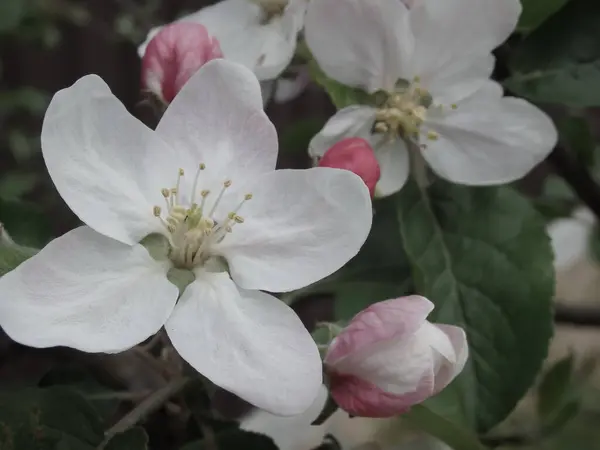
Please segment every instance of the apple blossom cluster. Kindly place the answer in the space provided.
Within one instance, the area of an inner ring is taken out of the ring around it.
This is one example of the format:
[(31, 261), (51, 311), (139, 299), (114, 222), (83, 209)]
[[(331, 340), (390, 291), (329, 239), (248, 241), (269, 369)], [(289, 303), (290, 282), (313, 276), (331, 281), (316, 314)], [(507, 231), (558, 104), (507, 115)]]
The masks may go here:
[[(392, 195), (401, 189), (416, 168), (456, 183), (470, 185), (504, 184), (522, 177), (549, 154), (558, 137), (548, 116), (525, 100), (505, 96), (500, 85), (490, 79), (494, 65), (493, 50), (506, 40), (515, 27), (522, 7), (517, 0), (225, 0), (151, 32), (139, 50), (142, 61), (142, 85), (168, 106), (154, 131), (131, 115), (99, 77), (90, 74), (55, 95), (47, 111), (42, 130), (42, 151), (50, 176), (65, 202), (85, 224), (57, 239), (0, 280), (0, 325), (13, 340), (32, 347), (66, 346), (88, 352), (117, 353), (135, 347), (164, 328), (177, 353), (208, 380), (260, 408), (277, 415), (296, 415), (308, 409), (322, 388), (323, 377), (336, 404), (354, 416), (387, 417), (400, 414), (444, 389), (464, 368), (468, 355), (467, 336), (461, 327), (427, 322), (434, 303), (418, 295), (377, 302), (355, 316), (330, 342), (323, 361), (314, 340), (292, 309), (272, 294), (301, 289), (336, 272), (358, 253), (369, 233), (373, 219), (372, 198)], [(367, 101), (340, 109), (312, 139), (307, 150), (316, 167), (299, 170), (274, 170), (278, 151), (277, 132), (263, 109), (270, 97), (283, 101), (297, 96), (308, 83), (308, 68), (292, 63), (301, 39), (323, 73), (336, 83), (365, 92)]]

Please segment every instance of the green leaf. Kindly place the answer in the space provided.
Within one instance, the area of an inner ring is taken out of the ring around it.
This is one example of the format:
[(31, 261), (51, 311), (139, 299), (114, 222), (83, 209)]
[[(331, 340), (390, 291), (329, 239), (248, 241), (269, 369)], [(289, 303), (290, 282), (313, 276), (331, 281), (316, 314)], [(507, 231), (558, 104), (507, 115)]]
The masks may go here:
[(148, 450), (148, 437), (144, 429), (140, 427), (136, 427), (115, 436), (111, 439), (105, 448), (105, 450)]
[(26, 260), (36, 254), (39, 250), (28, 247), (21, 246), (15, 243), (9, 243), (0, 241), (0, 277), (13, 270)]
[(308, 65), (312, 77), (314, 81), (323, 87), (328, 94), (332, 102), (338, 110), (351, 105), (358, 104), (370, 103), (371, 99), (370, 95), (363, 90), (346, 86), (328, 77), (324, 73), (317, 64), (315, 60), (311, 60)]
[(549, 19), (541, 26), (527, 37), (516, 49), (510, 61), (510, 66), (514, 75), (505, 82), (505, 86), (514, 93), (536, 102), (556, 103), (576, 107), (590, 107), (600, 105), (600, 39), (597, 29), (600, 18), (600, 2), (592, 1), (571, 1), (557, 14)]
[(32, 173), (9, 173), (2, 176), (0, 180), (0, 199), (7, 200), (17, 200), (33, 190), (39, 180), (38, 174)]
[(412, 407), (410, 411), (402, 416), (405, 419), (413, 426), (439, 439), (455, 450), (485, 450), (485, 448), (479, 441), (477, 437), (469, 429), (461, 427), (449, 420), (437, 414), (430, 409), (422, 405), (417, 405)]
[(559, 430), (569, 421), (575, 417), (580, 410), (581, 406), (581, 394), (574, 379), (574, 363), (573, 356), (569, 355), (555, 363), (545, 374), (538, 388), (537, 405), (537, 410), (541, 423), (541, 435), (546, 436)]
[(48, 216), (45, 210), (36, 204), (19, 201), (5, 201), (0, 198), (0, 223), (4, 224), (8, 232), (13, 239), (20, 244), (33, 247), (43, 247), (52, 237)]
[(75, 450), (93, 450), (102, 441), (103, 431), (102, 423), (95, 411), (82, 397), (70, 389), (61, 387), (55, 387), (47, 389), (39, 389), (35, 388), (6, 392), (0, 392), (0, 449), (5, 450), (23, 450), (27, 449), (46, 450), (64, 449)]
[(18, 26), (25, 15), (27, 8), (27, 2), (24, 0), (2, 0), (0, 3), (0, 33), (10, 31)]
[(214, 437), (214, 441), (210, 442), (207, 440), (198, 441), (186, 444), (179, 450), (230, 450), (234, 449), (253, 450), (278, 450), (278, 448), (270, 437), (257, 433), (237, 429), (224, 432), (219, 434)]
[(297, 121), (283, 130), (280, 134), (280, 148), (287, 154), (300, 154), (305, 156), (311, 139), (323, 128), (325, 121), (319, 118), (312, 117), (304, 120)]
[(522, 0), (522, 5), (523, 9), (519, 21), (517, 28), (519, 31), (527, 33), (532, 31), (539, 26), (555, 13), (565, 6), (569, 0)]
[(437, 412), (474, 427), (480, 432), (485, 432), (506, 417), (533, 382), (544, 360), (552, 333), (552, 300), (554, 288), (554, 278), (551, 247), (542, 219), (526, 200), (510, 188), (472, 188), (454, 185), (439, 179), (426, 190), (410, 180), (397, 197), (398, 218), (405, 249), (411, 264), (416, 291), (430, 299), (437, 306), (430, 316), (431, 321), (458, 325), (466, 330), (470, 348), (470, 357), (462, 374), (448, 388), (427, 403)]
[(591, 132), (588, 122), (583, 117), (569, 117), (558, 123), (558, 128), (561, 140), (570, 150), (575, 153), (579, 160), (587, 167), (593, 167), (595, 160), (595, 154), (596, 144), (595, 139)]

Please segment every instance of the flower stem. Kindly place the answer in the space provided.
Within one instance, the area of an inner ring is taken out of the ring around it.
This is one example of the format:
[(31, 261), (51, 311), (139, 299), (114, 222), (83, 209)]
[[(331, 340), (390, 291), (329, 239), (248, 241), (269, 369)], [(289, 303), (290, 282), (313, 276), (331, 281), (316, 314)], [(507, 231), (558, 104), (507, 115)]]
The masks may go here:
[(173, 380), (163, 387), (150, 395), (136, 407), (127, 414), (113, 426), (105, 432), (105, 438), (101, 444), (97, 447), (97, 450), (103, 450), (110, 440), (118, 434), (126, 431), (134, 426), (141, 420), (149, 414), (158, 409), (172, 397), (181, 391), (191, 379), (185, 377)]

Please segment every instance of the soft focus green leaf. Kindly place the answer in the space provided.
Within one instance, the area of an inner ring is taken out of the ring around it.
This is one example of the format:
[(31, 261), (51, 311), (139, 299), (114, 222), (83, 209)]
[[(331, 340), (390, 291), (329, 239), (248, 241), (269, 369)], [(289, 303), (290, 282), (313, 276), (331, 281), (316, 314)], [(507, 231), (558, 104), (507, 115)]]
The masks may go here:
[(518, 31), (525, 32), (530, 32), (538, 27), (552, 15), (566, 5), (569, 0), (521, 0), (523, 10), (517, 27)]
[(3, 223), (11, 237), (18, 243), (26, 246), (37, 247), (41, 247), (47, 243), (52, 237), (49, 220), (43, 209), (36, 204), (30, 203), (11, 201), (5, 201), (0, 198), (0, 223)]
[(587, 121), (581, 117), (570, 117), (558, 123), (558, 127), (561, 141), (573, 152), (577, 155), (578, 159), (587, 167), (593, 166), (595, 161), (595, 155), (596, 143)]
[(34, 173), (8, 173), (1, 176), (0, 181), (0, 199), (5, 200), (17, 200), (34, 189), (39, 179), (38, 175)]
[(437, 412), (476, 427), (479, 432), (484, 432), (505, 418), (531, 385), (545, 358), (552, 331), (552, 302), (554, 283), (551, 246), (542, 219), (526, 200), (510, 188), (469, 188), (438, 180), (426, 190), (411, 180), (402, 190), (397, 200), (399, 226), (411, 268), (417, 292), (429, 298), (437, 306), (430, 316), (431, 321), (458, 325), (466, 329), (470, 347), (470, 358), (461, 376), (428, 404)]
[(236, 429), (221, 433), (216, 435), (212, 441), (205, 440), (193, 442), (185, 445), (179, 450), (230, 450), (234, 449), (253, 450), (279, 450), (270, 437), (257, 433)]
[(281, 151), (287, 154), (299, 154), (306, 156), (307, 151), (311, 139), (321, 130), (325, 123), (322, 119), (312, 117), (304, 120), (297, 121), (285, 128), (280, 134), (280, 145)]
[(510, 63), (514, 75), (504, 83), (507, 88), (517, 94), (536, 102), (558, 103), (575, 107), (588, 107), (600, 105), (600, 36), (597, 30), (600, 22), (600, 1), (571, 1), (562, 10), (529, 35), (515, 50)]
[(0, 237), (0, 277), (13, 270), (26, 260), (36, 254), (39, 250), (19, 245), (13, 242), (11, 243), (4, 241)]
[(537, 391), (537, 410), (541, 423), (541, 434), (545, 436), (562, 428), (567, 422), (575, 417), (579, 411), (581, 406), (581, 395), (574, 379), (574, 363), (573, 356), (569, 355), (555, 363), (544, 375)]
[(46, 389), (40, 389), (36, 388), (6, 392), (0, 392), (0, 449), (5, 450), (53, 450), (58, 449), (81, 450), (94, 450), (102, 440), (103, 434), (102, 424), (94, 409), (79, 395), (68, 388), (57, 387)]
[(18, 26), (25, 15), (27, 8), (27, 0), (0, 0), (0, 33), (10, 31)]
[(449, 420), (437, 414), (430, 409), (422, 405), (415, 405), (408, 413), (401, 416), (415, 427), (439, 439), (455, 450), (485, 450), (485, 448), (479, 441), (477, 437), (471, 430), (464, 428)]
[(148, 437), (144, 429), (140, 427), (136, 427), (115, 436), (111, 439), (105, 448), (105, 450), (148, 450)]

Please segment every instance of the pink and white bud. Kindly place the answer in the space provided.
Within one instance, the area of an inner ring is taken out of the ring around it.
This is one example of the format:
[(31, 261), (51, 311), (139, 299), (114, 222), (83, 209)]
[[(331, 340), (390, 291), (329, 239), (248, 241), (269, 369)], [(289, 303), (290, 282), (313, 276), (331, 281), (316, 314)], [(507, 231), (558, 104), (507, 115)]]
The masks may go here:
[(372, 148), (368, 142), (364, 139), (356, 137), (341, 140), (328, 149), (319, 161), (318, 166), (343, 169), (349, 170), (359, 176), (364, 181), (373, 197), (376, 185), (380, 177), (380, 167)]
[(167, 103), (172, 101), (177, 94), (194, 73), (210, 60), (223, 57), (218, 41), (210, 36), (206, 28), (198, 23), (180, 21), (163, 27), (152, 39), (149, 43), (142, 59), (142, 85)]
[(408, 296), (376, 303), (355, 316), (350, 323), (333, 341), (329, 348), (324, 361), (329, 377), (331, 394), (339, 407), (354, 416), (381, 418), (394, 416), (408, 411), (412, 405), (420, 403), (444, 389), (463, 369), (468, 356), (468, 347), (465, 333), (460, 327), (431, 323), (425, 319), (435, 306), (422, 296)]

